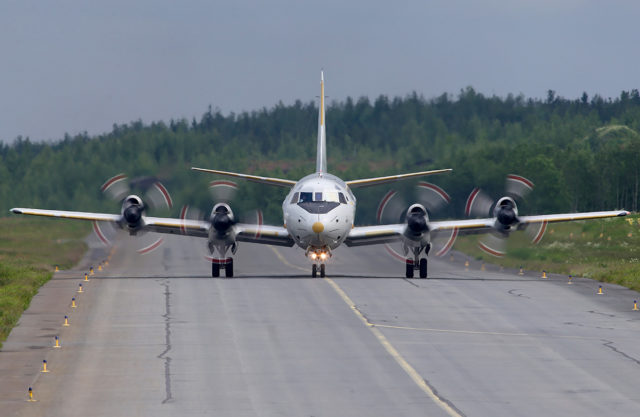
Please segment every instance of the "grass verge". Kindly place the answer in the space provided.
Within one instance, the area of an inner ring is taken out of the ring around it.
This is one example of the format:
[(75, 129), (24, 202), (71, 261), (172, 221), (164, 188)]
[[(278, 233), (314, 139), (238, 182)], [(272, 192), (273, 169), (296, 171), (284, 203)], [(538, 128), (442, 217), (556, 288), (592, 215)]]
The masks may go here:
[(80, 222), (22, 217), (0, 218), (0, 347), (12, 329), (17, 323), (23, 311), (27, 309), (32, 298), (41, 286), (51, 278), (56, 264), (62, 269), (69, 268), (78, 262), (86, 250), (84, 239), (91, 229), (87, 223)]
[(517, 268), (521, 266), (525, 269), (588, 277), (604, 282), (612, 282), (640, 292), (640, 215), (635, 214), (620, 218), (549, 224), (546, 234), (538, 245), (532, 245), (528, 236), (522, 232), (514, 232), (508, 241), (507, 254), (503, 259), (490, 256), (478, 248), (477, 242), (482, 236), (465, 236), (456, 241), (456, 249), (488, 263), (498, 264), (511, 268)]

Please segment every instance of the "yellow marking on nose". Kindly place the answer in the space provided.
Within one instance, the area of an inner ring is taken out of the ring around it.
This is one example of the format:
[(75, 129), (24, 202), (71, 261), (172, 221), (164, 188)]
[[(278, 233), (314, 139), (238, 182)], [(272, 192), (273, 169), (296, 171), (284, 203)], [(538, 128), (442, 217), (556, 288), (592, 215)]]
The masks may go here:
[(322, 233), (324, 230), (324, 225), (320, 222), (316, 222), (312, 224), (312, 229), (314, 233)]

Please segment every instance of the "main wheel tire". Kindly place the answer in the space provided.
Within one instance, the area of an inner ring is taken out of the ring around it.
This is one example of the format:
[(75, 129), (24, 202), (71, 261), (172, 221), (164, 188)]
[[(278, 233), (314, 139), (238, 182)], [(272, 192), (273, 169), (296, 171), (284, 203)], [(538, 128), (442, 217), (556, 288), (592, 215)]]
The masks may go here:
[(316, 278), (317, 276), (317, 266), (318, 265), (314, 264), (312, 266), (312, 278)]
[(406, 278), (413, 278), (414, 274), (414, 272), (413, 263), (407, 262), (406, 263)]
[(320, 267), (320, 275), (323, 279), (325, 276), (325, 264), (321, 264)]
[(216, 264), (215, 259), (212, 263), (212, 277), (219, 277), (220, 275), (220, 266), (217, 262)]
[(233, 277), (234, 272), (233, 271), (233, 258), (229, 258), (225, 266), (225, 276), (229, 278)]
[(427, 278), (427, 259), (425, 258), (421, 258), (420, 261), (419, 266), (420, 274), (420, 278)]

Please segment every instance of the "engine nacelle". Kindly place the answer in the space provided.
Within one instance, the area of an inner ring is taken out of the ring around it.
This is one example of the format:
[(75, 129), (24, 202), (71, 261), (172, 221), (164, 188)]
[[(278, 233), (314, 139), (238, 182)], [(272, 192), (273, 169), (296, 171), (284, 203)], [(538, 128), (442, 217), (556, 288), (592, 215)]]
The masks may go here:
[(126, 226), (130, 233), (135, 234), (136, 231), (140, 229), (143, 224), (142, 216), (145, 210), (145, 206), (141, 198), (136, 195), (128, 195), (123, 201), (121, 211), (122, 218)]
[(408, 209), (405, 216), (405, 220), (407, 223), (407, 227), (405, 232), (405, 236), (412, 240), (422, 240), (425, 234), (428, 234), (429, 230), (428, 224), (429, 220), (427, 211), (423, 205), (419, 204), (413, 204)]
[(512, 228), (519, 223), (518, 216), (518, 211), (516, 202), (510, 197), (501, 197), (496, 204), (493, 211), (493, 214), (496, 219), (496, 228), (503, 233), (508, 233), (514, 229)]
[(218, 235), (224, 235), (228, 233), (228, 232), (235, 223), (234, 215), (229, 205), (224, 203), (217, 203), (213, 208), (210, 217), (210, 221), (214, 229)]

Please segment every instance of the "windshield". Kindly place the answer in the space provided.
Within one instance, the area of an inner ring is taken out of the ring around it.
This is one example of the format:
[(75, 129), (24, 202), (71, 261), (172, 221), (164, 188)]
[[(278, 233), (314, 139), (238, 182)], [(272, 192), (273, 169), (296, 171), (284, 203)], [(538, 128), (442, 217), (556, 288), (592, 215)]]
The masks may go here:
[[(330, 211), (341, 204), (346, 204), (346, 200), (343, 194), (335, 191), (328, 191), (322, 192), (320, 191), (299, 192), (299, 198), (298, 205), (307, 211), (314, 214), (325, 213)], [(295, 193), (294, 198), (295, 200)]]

